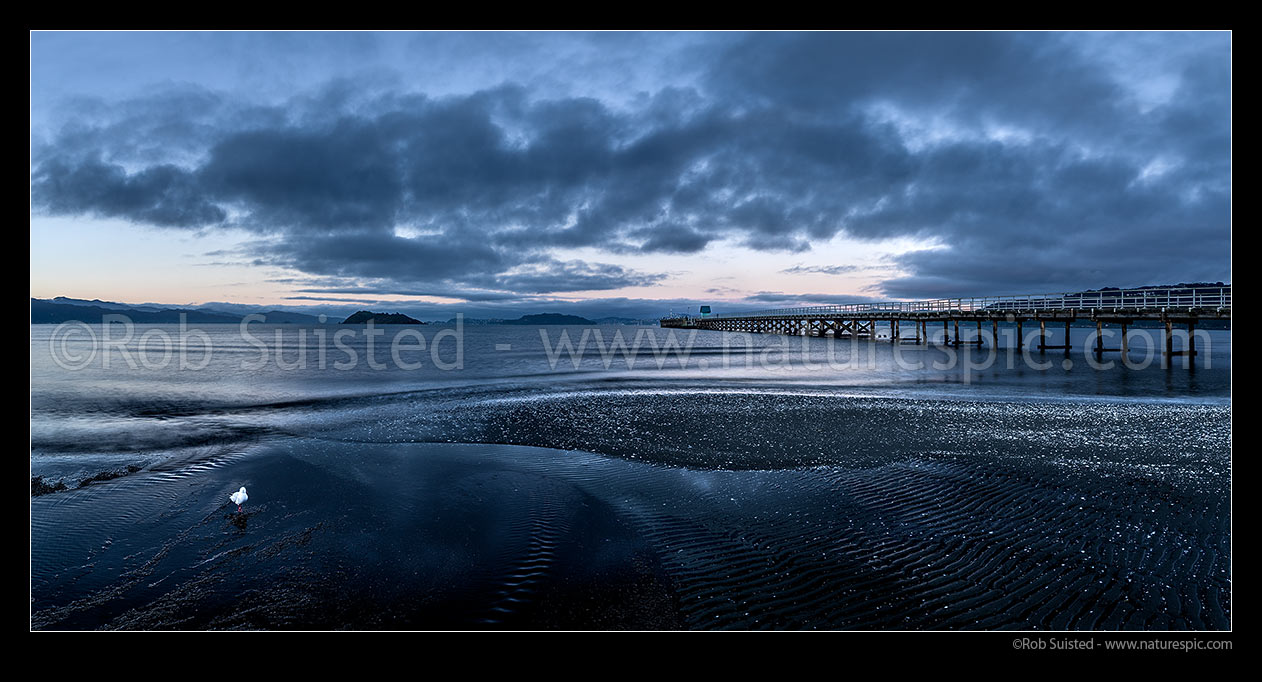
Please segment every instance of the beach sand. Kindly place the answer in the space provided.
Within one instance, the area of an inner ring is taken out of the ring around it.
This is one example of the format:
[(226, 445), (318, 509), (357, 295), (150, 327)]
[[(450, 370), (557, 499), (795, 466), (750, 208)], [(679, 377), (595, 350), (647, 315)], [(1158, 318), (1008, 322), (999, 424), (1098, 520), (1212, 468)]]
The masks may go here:
[[(1086, 474), (1071, 468), (1006, 461), (987, 465), (948, 458), (905, 458), (863, 466), (824, 465), (771, 470), (699, 469), (572, 451), (510, 445), (353, 443), (310, 439), (274, 439), (191, 465), (152, 469), (98, 484), (32, 498), (32, 626), (37, 629), (485, 629), (861, 628), (870, 629), (1222, 629), (1230, 626), (1228, 498), (1139, 476)], [(226, 496), (244, 484), (251, 493), (243, 515)]]

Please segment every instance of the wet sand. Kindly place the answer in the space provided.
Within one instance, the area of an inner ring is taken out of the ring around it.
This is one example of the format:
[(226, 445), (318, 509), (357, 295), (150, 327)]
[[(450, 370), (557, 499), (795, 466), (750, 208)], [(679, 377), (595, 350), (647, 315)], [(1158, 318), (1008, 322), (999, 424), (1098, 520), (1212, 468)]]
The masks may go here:
[[(270, 629), (507, 628), (1220, 629), (1230, 627), (1229, 498), (1210, 479), (1148, 476), (1142, 466), (1072, 467), (1032, 457), (985, 461), (927, 455), (775, 468), (686, 467), (599, 454), (512, 445), (358, 443), (333, 440), (275, 438), (192, 464), (154, 469), (32, 499), (32, 626), (38, 629)], [(238, 515), (226, 495), (243, 484), (251, 490), (245, 513)]]

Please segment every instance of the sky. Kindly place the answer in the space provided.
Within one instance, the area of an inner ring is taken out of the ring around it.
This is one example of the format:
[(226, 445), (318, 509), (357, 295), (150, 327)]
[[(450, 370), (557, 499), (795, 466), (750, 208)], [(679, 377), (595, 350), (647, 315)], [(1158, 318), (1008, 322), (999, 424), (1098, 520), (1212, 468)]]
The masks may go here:
[(810, 304), (1052, 292), (1231, 279), (1231, 33), (1222, 32), (803, 32), (586, 33), (554, 32), (32, 32), (31, 48), (31, 295), (190, 305), (222, 302), (299, 310), (391, 309), (436, 319), (548, 312), (649, 318), (711, 304), (716, 312)]

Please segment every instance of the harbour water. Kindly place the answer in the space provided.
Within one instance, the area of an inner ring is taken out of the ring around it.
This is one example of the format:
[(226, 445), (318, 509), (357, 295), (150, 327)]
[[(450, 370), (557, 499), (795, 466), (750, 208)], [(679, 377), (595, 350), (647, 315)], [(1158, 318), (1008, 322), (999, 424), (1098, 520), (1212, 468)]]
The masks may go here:
[[(628, 327), (428, 326), (384, 328), (378, 337), (335, 327), (208, 325), (194, 331), (161, 324), (122, 331), (31, 326), (32, 534), (32, 625), (37, 628), (817, 628), (1220, 629), (1230, 627), (1231, 332), (1200, 330), (1194, 366), (1164, 366), (1145, 341), (1133, 339), (1127, 365), (1111, 354), (1096, 368), (1086, 328), (1073, 328), (1070, 354)], [(243, 515), (226, 498), (243, 484), (251, 493)]]

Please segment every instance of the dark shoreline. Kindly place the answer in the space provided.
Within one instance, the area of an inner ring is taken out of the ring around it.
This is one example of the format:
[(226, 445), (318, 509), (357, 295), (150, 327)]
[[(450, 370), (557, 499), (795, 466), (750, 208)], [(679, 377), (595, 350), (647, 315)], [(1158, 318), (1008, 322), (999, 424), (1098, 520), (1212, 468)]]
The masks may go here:
[[(830, 466), (764, 471), (693, 470), (588, 454), (515, 446), (414, 444), (350, 444), (292, 438), (186, 471), (144, 473), (32, 500), (34, 629), (623, 629), (798, 628), (919, 629), (1222, 629), (1230, 627), (1229, 498), (1135, 476), (1101, 476), (1073, 468), (907, 459), (867, 468)], [(245, 514), (237, 515), (223, 493), (241, 483), (252, 490)]]

